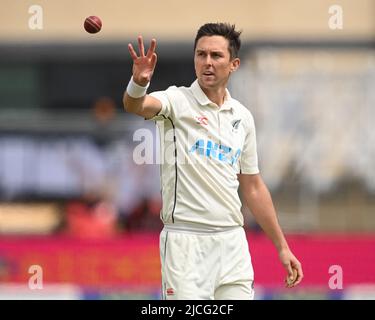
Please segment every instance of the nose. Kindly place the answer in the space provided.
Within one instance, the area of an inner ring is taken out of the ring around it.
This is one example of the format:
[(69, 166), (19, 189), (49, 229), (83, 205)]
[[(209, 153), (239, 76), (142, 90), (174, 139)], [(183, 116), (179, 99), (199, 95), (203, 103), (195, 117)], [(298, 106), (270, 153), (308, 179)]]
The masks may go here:
[(205, 64), (209, 66), (213, 65), (212, 64), (212, 60), (210, 55), (207, 55), (205, 60)]

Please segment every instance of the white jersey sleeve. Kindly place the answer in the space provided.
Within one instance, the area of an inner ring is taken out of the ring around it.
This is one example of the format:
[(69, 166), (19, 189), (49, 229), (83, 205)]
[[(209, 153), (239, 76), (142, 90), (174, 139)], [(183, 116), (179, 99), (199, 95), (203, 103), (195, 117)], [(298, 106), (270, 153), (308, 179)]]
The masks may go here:
[(167, 89), (168, 90), (162, 91), (156, 91), (151, 93), (150, 96), (151, 96), (157, 99), (161, 102), (162, 106), (162, 107), (158, 114), (148, 120), (158, 121), (162, 121), (169, 118), (169, 119), (173, 120), (178, 118), (178, 110), (179, 104), (175, 103), (176, 97), (175, 97), (178, 93), (178, 89), (176, 86), (172, 86)]

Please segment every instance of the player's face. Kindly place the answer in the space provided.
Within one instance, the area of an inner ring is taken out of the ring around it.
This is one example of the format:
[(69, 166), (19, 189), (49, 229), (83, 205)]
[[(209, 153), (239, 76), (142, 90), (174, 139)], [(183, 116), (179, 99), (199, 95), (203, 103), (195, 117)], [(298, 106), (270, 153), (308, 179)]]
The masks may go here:
[(238, 68), (240, 62), (239, 58), (231, 59), (229, 49), (229, 41), (221, 36), (204, 36), (199, 39), (196, 46), (194, 60), (196, 75), (201, 86), (202, 87), (208, 89), (214, 89), (226, 86), (230, 73), (234, 71)]

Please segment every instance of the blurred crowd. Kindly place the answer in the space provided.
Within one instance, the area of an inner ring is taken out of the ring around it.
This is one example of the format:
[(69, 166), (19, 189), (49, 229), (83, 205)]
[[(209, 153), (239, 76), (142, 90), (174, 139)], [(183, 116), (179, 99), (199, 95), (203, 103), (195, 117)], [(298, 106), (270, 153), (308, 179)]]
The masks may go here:
[[(230, 92), (251, 110), (256, 123), (259, 161), (263, 176), (272, 193), (281, 190), (293, 180), (299, 195), (293, 194), (301, 203), (295, 211), (307, 209), (306, 199), (318, 199), (319, 194), (337, 193), (337, 186), (346, 181), (358, 181), (372, 197), (375, 192), (375, 135), (371, 125), (375, 117), (375, 57), (372, 51), (347, 52), (343, 51), (322, 52), (318, 50), (287, 50), (267, 49), (254, 52), (244, 59), (240, 69), (233, 77), (230, 83)], [(126, 127), (120, 135), (115, 136), (111, 133), (112, 121), (117, 118), (115, 102), (110, 98), (103, 97), (94, 102), (91, 116), (95, 119), (96, 129), (90, 135), (49, 135), (5, 134), (0, 136), (0, 202), (14, 202), (27, 200), (56, 200), (63, 203), (64, 219), (64, 232), (72, 235), (89, 237), (96, 235), (109, 236), (134, 230), (160, 230), (162, 226), (159, 217), (161, 205), (159, 164), (136, 164), (133, 155), (136, 145), (143, 144), (156, 155), (156, 128), (152, 122), (141, 121), (138, 128), (149, 130), (153, 136), (152, 145), (146, 145), (151, 141), (135, 141), (134, 134), (138, 127)], [(258, 225), (246, 215), (245, 226), (256, 231)], [(318, 216), (319, 212), (317, 203), (310, 207), (313, 218)], [(306, 225), (307, 216), (298, 227)], [(308, 197), (304, 196), (304, 189), (309, 190)]]

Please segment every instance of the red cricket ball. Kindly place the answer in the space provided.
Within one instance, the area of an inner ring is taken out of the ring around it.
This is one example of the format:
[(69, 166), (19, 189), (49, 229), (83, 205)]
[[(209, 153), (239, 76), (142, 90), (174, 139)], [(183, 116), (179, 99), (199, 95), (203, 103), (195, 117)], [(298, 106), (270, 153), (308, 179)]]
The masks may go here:
[(90, 16), (86, 18), (84, 22), (84, 28), (87, 32), (92, 34), (100, 31), (102, 27), (102, 23), (99, 17), (95, 16)]

